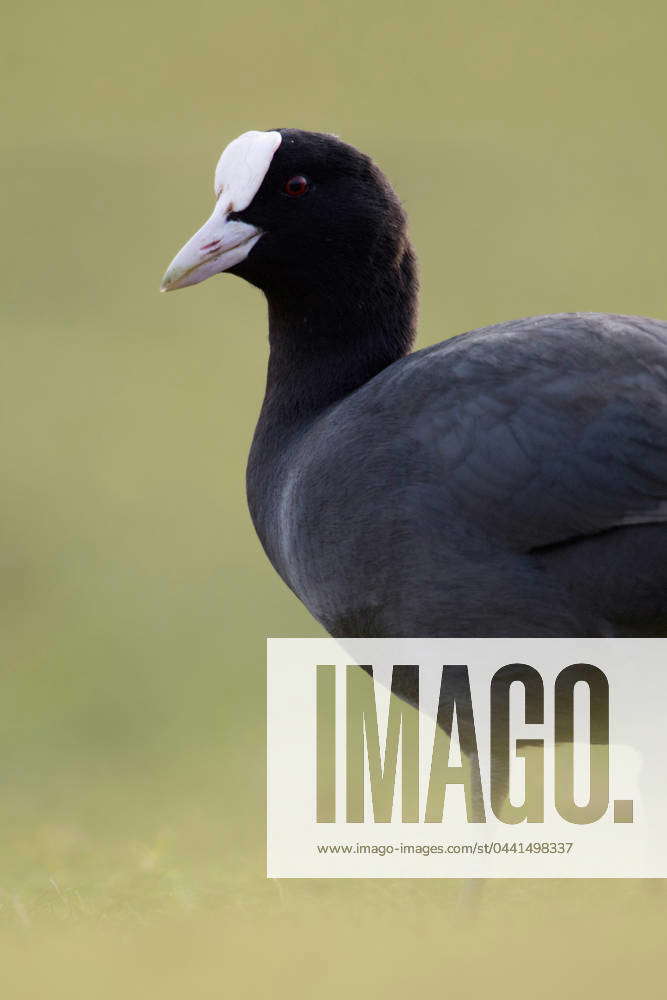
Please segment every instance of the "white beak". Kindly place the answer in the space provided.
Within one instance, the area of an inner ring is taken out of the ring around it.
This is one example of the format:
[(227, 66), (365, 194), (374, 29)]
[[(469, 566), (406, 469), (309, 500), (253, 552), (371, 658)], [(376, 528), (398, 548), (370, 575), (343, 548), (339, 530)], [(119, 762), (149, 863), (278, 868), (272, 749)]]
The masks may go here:
[(208, 220), (182, 248), (168, 267), (161, 284), (161, 291), (169, 291), (198, 283), (217, 273), (223, 272), (241, 262), (248, 254), (262, 235), (262, 231), (244, 222), (227, 220), (232, 207), (223, 193), (219, 198), (212, 214)]

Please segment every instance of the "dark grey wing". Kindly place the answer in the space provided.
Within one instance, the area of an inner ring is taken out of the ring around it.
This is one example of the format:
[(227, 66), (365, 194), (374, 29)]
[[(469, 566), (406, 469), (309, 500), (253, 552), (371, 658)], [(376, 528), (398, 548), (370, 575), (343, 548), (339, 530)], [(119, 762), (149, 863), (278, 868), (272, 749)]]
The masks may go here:
[(427, 444), (444, 477), (442, 487), (458, 514), (503, 544), (525, 551), (622, 525), (667, 521), (667, 324), (654, 320), (593, 314), (565, 314), (525, 320), (477, 331), (413, 356), (414, 362), (392, 377), (396, 392), (404, 378), (416, 420), (410, 422), (416, 446)]

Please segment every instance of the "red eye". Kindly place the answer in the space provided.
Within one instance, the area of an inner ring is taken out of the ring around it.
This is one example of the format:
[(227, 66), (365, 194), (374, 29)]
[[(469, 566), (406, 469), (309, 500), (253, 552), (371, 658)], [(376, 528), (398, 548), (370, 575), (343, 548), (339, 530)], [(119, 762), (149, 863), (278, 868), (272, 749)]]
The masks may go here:
[(284, 184), (284, 192), (291, 197), (299, 197), (305, 194), (309, 188), (309, 183), (306, 177), (302, 175), (297, 175), (291, 178)]

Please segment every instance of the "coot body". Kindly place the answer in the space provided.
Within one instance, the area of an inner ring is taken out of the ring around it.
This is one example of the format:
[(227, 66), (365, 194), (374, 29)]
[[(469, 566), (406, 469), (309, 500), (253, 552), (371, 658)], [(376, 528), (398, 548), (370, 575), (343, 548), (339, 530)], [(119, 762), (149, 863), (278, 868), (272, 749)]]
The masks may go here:
[(660, 634), (667, 624), (667, 525), (661, 519), (667, 517), (667, 323), (621, 316), (566, 314), (531, 318), (475, 331), (415, 353), (392, 364), (354, 392), (315, 415), (284, 425), (277, 448), (270, 406), (262, 413), (248, 467), (248, 497), (255, 525), (273, 566), (333, 636), (592, 636)]
[(387, 180), (367, 156), (330, 135), (283, 129), (245, 134), (224, 150), (216, 174), (216, 207), (212, 216), (176, 257), (165, 277), (164, 288), (182, 287), (226, 270), (262, 288), (268, 300), (270, 353), (266, 393), (248, 464), (248, 501), (255, 526), (275, 570), (333, 636), (594, 636), (667, 634), (667, 322), (595, 313), (540, 316), (475, 330), (413, 354), (417, 279), (403, 211)]

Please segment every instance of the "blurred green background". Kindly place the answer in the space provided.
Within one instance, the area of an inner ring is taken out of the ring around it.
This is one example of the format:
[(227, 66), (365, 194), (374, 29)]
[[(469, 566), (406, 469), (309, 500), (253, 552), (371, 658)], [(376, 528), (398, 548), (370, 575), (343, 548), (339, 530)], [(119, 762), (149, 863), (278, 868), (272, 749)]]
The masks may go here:
[(6, 997), (222, 997), (400, 996), (416, 989), (468, 998), (493, 989), (495, 996), (619, 996), (662, 973), (661, 893), (637, 882), (498, 882), (488, 886), (474, 932), (467, 925), (456, 882), (267, 882), (264, 877), (264, 642), (266, 635), (320, 635), (319, 628), (274, 574), (255, 539), (244, 501), (244, 462), (262, 395), (266, 357), (265, 307), (257, 291), (228, 276), (167, 297), (157, 293), (165, 265), (211, 210), (213, 168), (222, 146), (245, 129), (294, 126), (335, 132), (375, 156), (404, 198), (422, 268), (421, 345), (488, 323), (533, 313), (583, 309), (667, 316), (664, 233), (667, 214), (664, 48), (667, 10), (664, 2), (485, 0), (233, 4), (223, 0), (95, 3), (40, 1), (7, 6), (2, 34), (2, 310), (0, 616), (0, 984)]

